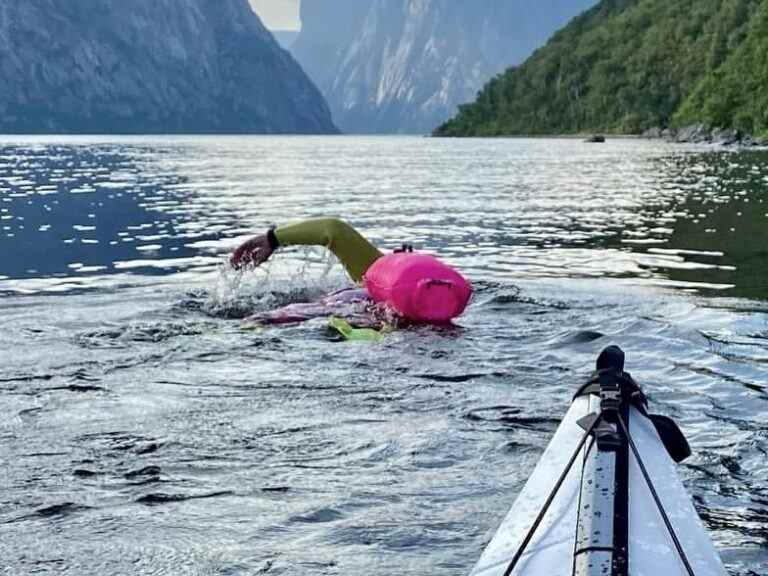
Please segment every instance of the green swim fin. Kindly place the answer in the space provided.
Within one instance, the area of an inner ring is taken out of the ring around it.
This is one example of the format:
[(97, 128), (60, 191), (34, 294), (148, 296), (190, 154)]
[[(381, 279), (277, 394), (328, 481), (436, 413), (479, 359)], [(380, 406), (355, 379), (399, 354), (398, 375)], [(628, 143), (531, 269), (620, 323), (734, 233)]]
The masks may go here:
[(354, 328), (346, 321), (338, 317), (331, 317), (328, 322), (328, 326), (338, 331), (347, 341), (358, 341), (379, 342), (383, 340), (384, 334), (376, 330), (369, 328)]

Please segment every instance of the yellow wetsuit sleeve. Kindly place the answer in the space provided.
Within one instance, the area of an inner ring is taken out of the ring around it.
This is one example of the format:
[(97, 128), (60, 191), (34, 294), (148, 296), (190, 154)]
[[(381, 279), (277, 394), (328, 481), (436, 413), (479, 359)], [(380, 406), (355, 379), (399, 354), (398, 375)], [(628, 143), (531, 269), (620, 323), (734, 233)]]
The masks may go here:
[(303, 245), (310, 245), (323, 246), (331, 250), (342, 263), (347, 271), (354, 281), (360, 282), (366, 270), (383, 254), (348, 224), (338, 219), (330, 218), (308, 220), (279, 227), (274, 232), (280, 246)]

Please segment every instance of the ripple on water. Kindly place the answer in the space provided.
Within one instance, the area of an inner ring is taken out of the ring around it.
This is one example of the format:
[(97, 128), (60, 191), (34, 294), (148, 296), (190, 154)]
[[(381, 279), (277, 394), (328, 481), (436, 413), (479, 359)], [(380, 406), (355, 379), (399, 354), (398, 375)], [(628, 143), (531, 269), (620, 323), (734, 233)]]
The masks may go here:
[[(466, 574), (523, 485), (602, 346), (616, 342), (626, 349), (628, 368), (646, 388), (655, 411), (676, 417), (695, 450), (679, 471), (732, 575), (767, 574), (768, 436), (764, 415), (768, 323), (764, 274), (764, 156), (625, 141), (600, 150), (565, 141), (440, 141), (417, 139), (202, 139), (2, 145), (0, 181), (0, 271), (2, 299), (0, 459), (8, 463), (0, 480), (0, 549), (8, 573), (103, 574)], [(300, 326), (244, 328), (243, 317), (305, 300), (348, 285), (337, 263), (315, 252), (283, 250), (268, 267), (239, 274), (221, 265), (227, 252), (250, 233), (277, 221), (329, 214), (329, 205), (386, 250), (407, 242), (441, 255), (467, 273), (477, 289), (472, 305), (453, 330), (402, 328), (378, 344), (332, 341), (323, 318)]]

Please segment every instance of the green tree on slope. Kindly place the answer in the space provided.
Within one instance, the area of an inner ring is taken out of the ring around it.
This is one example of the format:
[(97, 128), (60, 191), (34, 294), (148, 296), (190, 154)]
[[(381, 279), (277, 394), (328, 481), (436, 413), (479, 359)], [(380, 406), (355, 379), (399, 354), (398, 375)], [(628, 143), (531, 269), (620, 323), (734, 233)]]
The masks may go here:
[(763, 2), (756, 14), (752, 19), (746, 39), (735, 48), (722, 66), (707, 75), (682, 105), (674, 120), (676, 124), (685, 124), (693, 122), (702, 122), (710, 126), (736, 128), (751, 134), (762, 134), (768, 136), (768, 2)]

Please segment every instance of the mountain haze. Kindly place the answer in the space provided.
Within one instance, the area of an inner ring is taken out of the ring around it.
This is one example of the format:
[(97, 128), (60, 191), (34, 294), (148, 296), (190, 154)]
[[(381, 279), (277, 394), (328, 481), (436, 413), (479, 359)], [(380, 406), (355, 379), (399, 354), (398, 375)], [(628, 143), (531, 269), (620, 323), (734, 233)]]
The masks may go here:
[(458, 104), (471, 100), (486, 81), (509, 66), (521, 62), (556, 30), (577, 14), (594, 4), (595, 0), (416, 0), (301, 0), (302, 32), (290, 49), (327, 98), (336, 124), (345, 132), (390, 132), (419, 133), (428, 132), (455, 113)]
[(180, 133), (191, 132), (284, 133), (326, 133), (335, 131), (325, 100), (288, 52), (281, 48), (244, 0), (14, 0), (0, 3), (0, 133)]
[(289, 50), (295, 41), (298, 37), (300, 31), (290, 30), (271, 30), (274, 37), (277, 41), (284, 49)]
[(653, 127), (679, 126), (684, 123), (701, 122), (713, 128), (740, 128), (752, 131), (765, 130), (768, 124), (765, 95), (768, 91), (766, 56), (768, 25), (767, 0), (605, 0), (570, 23), (522, 65), (488, 82), (473, 104), (462, 107), (458, 115), (435, 131), (440, 135), (542, 134), (592, 132), (638, 133)]

